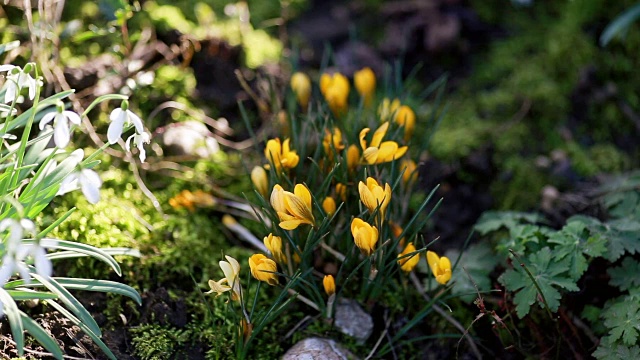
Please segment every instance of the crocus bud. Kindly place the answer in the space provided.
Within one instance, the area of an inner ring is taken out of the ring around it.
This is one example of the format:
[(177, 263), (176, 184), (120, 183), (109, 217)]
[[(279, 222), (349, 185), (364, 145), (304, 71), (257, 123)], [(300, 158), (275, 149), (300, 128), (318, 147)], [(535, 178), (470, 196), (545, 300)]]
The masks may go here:
[(415, 246), (410, 242), (405, 248), (403, 252), (398, 255), (398, 263), (403, 271), (407, 273), (412, 271), (418, 263), (420, 258), (418, 253), (408, 257), (404, 255), (406, 255), (415, 252), (416, 250)]
[(255, 166), (252, 171), (250, 176), (253, 184), (257, 191), (265, 198), (267, 197), (269, 189), (269, 183), (267, 173), (263, 167), (259, 166)]
[(376, 78), (374, 73), (370, 67), (366, 67), (358, 71), (354, 75), (354, 81), (356, 89), (360, 95), (360, 96), (364, 98), (364, 103), (366, 106), (370, 105), (374, 95), (376, 87)]
[(378, 231), (376, 227), (372, 226), (361, 219), (357, 218), (353, 218), (351, 225), (351, 231), (356, 245), (361, 251), (364, 255), (369, 256), (373, 253), (376, 244), (378, 240)]
[(411, 108), (405, 105), (401, 105), (398, 109), (395, 115), (395, 122), (399, 125), (404, 127), (404, 137), (405, 143), (409, 141), (414, 131), (416, 118), (415, 114)]
[(323, 279), (323, 286), (325, 291), (328, 296), (332, 296), (335, 292), (335, 281), (333, 276), (331, 275), (325, 275)]
[(282, 252), (282, 241), (281, 237), (272, 235), (274, 234), (270, 234), (266, 237), (264, 237), (263, 242), (264, 244), (272, 255), (276, 262), (283, 264), (287, 263), (286, 255)]
[(437, 282), (443, 285), (447, 283), (451, 278), (451, 262), (446, 256), (440, 257), (434, 252), (428, 250), (427, 255), (427, 261), (435, 278)]
[(337, 207), (336, 204), (335, 200), (331, 197), (326, 197), (323, 201), (322, 206), (324, 210), (327, 214), (328, 216), (332, 216), (335, 212)]
[(309, 78), (306, 74), (299, 72), (295, 72), (291, 78), (290, 85), (293, 91), (296, 95), (298, 102), (302, 108), (307, 108), (311, 94), (311, 82)]

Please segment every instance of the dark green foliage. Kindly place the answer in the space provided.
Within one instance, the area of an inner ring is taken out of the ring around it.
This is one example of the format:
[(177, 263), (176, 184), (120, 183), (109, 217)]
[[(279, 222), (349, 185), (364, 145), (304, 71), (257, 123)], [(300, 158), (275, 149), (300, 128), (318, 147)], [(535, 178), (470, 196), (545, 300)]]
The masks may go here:
[[(536, 253), (530, 255), (524, 264), (533, 275), (533, 279), (528, 275), (522, 267), (515, 264), (513, 269), (508, 270), (498, 279), (508, 290), (517, 292), (514, 299), (518, 316), (521, 318), (528, 314), (531, 306), (537, 301), (541, 307), (545, 306), (541, 300), (538, 288), (539, 287), (543, 297), (546, 301), (549, 308), (553, 312), (557, 311), (560, 304), (561, 295), (558, 289), (559, 287), (568, 291), (578, 291), (575, 281), (567, 274), (568, 262), (566, 259), (561, 261), (556, 261), (550, 249), (547, 246)], [(534, 284), (534, 279), (538, 285)]]

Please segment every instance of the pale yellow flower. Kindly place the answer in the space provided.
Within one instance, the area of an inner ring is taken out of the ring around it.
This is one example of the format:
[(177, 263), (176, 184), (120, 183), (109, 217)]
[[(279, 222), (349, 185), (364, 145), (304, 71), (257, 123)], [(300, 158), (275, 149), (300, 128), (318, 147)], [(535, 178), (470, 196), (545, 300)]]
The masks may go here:
[(268, 176), (266, 171), (263, 167), (259, 166), (255, 166), (252, 171), (250, 176), (253, 184), (256, 189), (265, 199), (268, 194), (268, 190), (269, 184)]
[(287, 259), (282, 249), (282, 241), (281, 237), (272, 235), (271, 233), (266, 237), (264, 237), (263, 242), (266, 247), (272, 255), (276, 262), (283, 264), (287, 264)]
[(312, 200), (311, 195), (307, 187), (301, 184), (297, 184), (294, 189), (294, 193), (289, 192), (284, 190), (280, 185), (276, 184), (273, 189), (271, 194), (270, 201), (280, 220), (279, 226), (286, 230), (292, 230), (303, 224), (315, 225), (315, 220), (312, 211)]
[(343, 75), (339, 73), (336, 73), (332, 75), (325, 73), (320, 77), (320, 86), (321, 92), (335, 116), (342, 116), (346, 111), (348, 107), (348, 98), (350, 87), (348, 79)]
[(364, 98), (364, 103), (366, 106), (370, 105), (372, 100), (375, 93), (376, 85), (376, 79), (375, 74), (370, 67), (366, 67), (354, 73), (354, 81), (356, 89), (360, 95), (360, 96)]
[(378, 113), (381, 122), (390, 121), (395, 113), (401, 105), (400, 101), (397, 98), (392, 101), (388, 98), (384, 98), (381, 103), (378, 109)]
[(392, 192), (389, 184), (385, 182), (384, 188), (374, 179), (369, 176), (366, 180), (366, 184), (360, 180), (358, 187), (360, 198), (371, 214), (372, 214), (377, 208), (383, 219), (387, 207), (391, 199)]
[[(408, 257), (404, 257), (401, 259), (397, 259), (402, 271), (407, 272), (407, 273), (412, 271), (418, 263), (420, 258), (419, 253), (413, 255)], [(415, 252), (416, 250), (415, 246), (410, 242), (405, 248), (403, 252), (397, 256), (398, 258), (411, 253)]]
[(215, 206), (216, 202), (215, 198), (212, 195), (201, 190), (197, 190), (194, 192), (187, 190), (183, 190), (177, 195), (169, 200), (169, 204), (175, 209), (186, 208), (191, 212), (195, 212), (196, 207), (202, 208), (206, 208)]
[(277, 266), (275, 262), (262, 254), (253, 254), (249, 259), (249, 264), (251, 273), (254, 278), (260, 281), (267, 282), (268, 284), (273, 286), (278, 284), (278, 279), (277, 274), (274, 273), (277, 271)]
[(353, 172), (356, 170), (360, 162), (360, 152), (357, 146), (358, 145), (353, 144), (348, 147), (347, 152), (347, 165), (348, 171)]
[(428, 250), (427, 255), (427, 261), (435, 278), (437, 282), (444, 285), (450, 280), (452, 275), (451, 264), (450, 260), (446, 256), (440, 257), (434, 252)]
[(307, 108), (311, 94), (311, 82), (309, 78), (305, 73), (297, 72), (292, 75), (290, 82), (290, 85), (293, 91), (296, 95), (298, 102), (302, 108)]
[(384, 122), (373, 134), (371, 142), (368, 144), (365, 139), (366, 135), (370, 132), (370, 128), (364, 128), (360, 133), (359, 137), (361, 146), (363, 150), (363, 158), (365, 163), (370, 165), (375, 164), (379, 164), (392, 161), (401, 157), (405, 154), (408, 149), (408, 146), (399, 147), (398, 143), (394, 141), (388, 141), (382, 142), (382, 140), (386, 134), (389, 126), (389, 122)]
[(373, 253), (376, 244), (378, 240), (379, 233), (377, 228), (358, 218), (353, 218), (351, 225), (351, 231), (356, 245), (361, 251), (364, 255), (369, 256)]
[(417, 172), (417, 167), (416, 163), (412, 160), (405, 157), (401, 162), (399, 167), (400, 171), (404, 171), (403, 175), (402, 175), (404, 183), (408, 185), (414, 182), (417, 178), (418, 173)]
[(333, 160), (334, 148), (336, 153), (341, 151), (346, 147), (342, 141), (342, 134), (339, 128), (335, 127), (331, 130), (325, 128), (325, 136), (323, 139), (323, 145), (325, 152), (329, 157), (329, 158)]
[(279, 138), (268, 140), (267, 142), (264, 153), (267, 160), (274, 166), (276, 170), (295, 168), (300, 160), (295, 150), (290, 150), (290, 139), (286, 139), (282, 144)]
[(211, 289), (208, 293), (216, 293), (218, 296), (227, 291), (232, 291), (231, 296), (232, 300), (237, 301), (242, 298), (242, 291), (239, 278), (240, 266), (237, 260), (229, 256), (224, 256), (228, 261), (219, 261), (219, 265), (226, 277), (218, 281), (209, 280), (208, 283)]
[(323, 279), (323, 286), (325, 291), (328, 296), (330, 296), (334, 294), (336, 289), (334, 277), (331, 275), (325, 275)]
[(404, 141), (407, 142), (409, 141), (414, 131), (415, 126), (416, 118), (415, 114), (411, 108), (405, 105), (401, 105), (398, 109), (395, 114), (395, 122), (399, 125), (404, 127)]

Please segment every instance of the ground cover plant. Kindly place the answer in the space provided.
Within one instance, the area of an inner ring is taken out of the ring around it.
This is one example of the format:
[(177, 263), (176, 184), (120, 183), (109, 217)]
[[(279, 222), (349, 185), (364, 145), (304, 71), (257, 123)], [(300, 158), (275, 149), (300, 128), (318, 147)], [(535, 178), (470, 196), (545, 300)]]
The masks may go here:
[[(43, 1), (29, 11), (16, 2), (0, 5), (2, 75), (0, 95), (4, 134), (2, 148), (2, 267), (3, 318), (0, 324), (0, 355), (8, 357), (45, 358), (58, 357), (140, 359), (275, 358), (293, 356), (308, 339), (319, 339), (355, 358), (632, 358), (638, 354), (637, 293), (638, 210), (637, 83), (633, 76), (639, 38), (636, 2), (575, 1), (567, 2), (434, 1), (431, 7), (418, 2), (313, 2), (151, 1), (135, 2), (70, 0), (66, 2)], [(343, 327), (345, 314), (362, 314), (364, 335)], [(75, 177), (82, 190), (61, 194)]]

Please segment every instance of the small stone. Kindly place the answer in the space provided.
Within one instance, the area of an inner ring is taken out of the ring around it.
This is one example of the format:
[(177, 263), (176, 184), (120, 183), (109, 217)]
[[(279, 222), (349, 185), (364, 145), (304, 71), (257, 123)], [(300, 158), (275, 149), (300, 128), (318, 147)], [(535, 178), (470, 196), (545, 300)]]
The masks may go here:
[(209, 158), (215, 153), (219, 151), (219, 145), (215, 138), (211, 136), (212, 134), (204, 124), (200, 122), (191, 120), (175, 124), (167, 128), (163, 135), (162, 139), (166, 152), (171, 155), (185, 155), (196, 156), (202, 158)]
[(282, 358), (282, 360), (353, 360), (358, 358), (355, 356), (335, 341), (331, 339), (312, 337), (300, 341), (287, 351)]
[(372, 333), (374, 325), (372, 317), (361, 308), (357, 301), (350, 299), (340, 298), (337, 304), (335, 312), (335, 320), (334, 324), (338, 330), (345, 334), (355, 338), (359, 344), (364, 343)]

